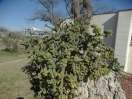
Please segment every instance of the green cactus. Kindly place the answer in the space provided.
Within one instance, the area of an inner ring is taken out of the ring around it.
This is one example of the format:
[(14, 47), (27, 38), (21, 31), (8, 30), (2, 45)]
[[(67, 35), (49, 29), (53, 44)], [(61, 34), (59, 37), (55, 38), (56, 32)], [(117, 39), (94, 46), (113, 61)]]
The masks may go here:
[[(32, 41), (35, 41), (34, 45), (30, 47), (32, 47), (32, 51), (30, 51), (29, 56), (30, 56), (33, 70), (32, 73), (36, 76), (32, 76), (39, 81), (40, 92), (37, 94), (42, 96), (45, 94), (50, 94), (54, 95), (57, 99), (72, 99), (77, 96), (79, 96), (74, 93), (77, 88), (79, 85), (79, 81), (80, 81), (87, 77), (93, 80), (98, 80), (101, 76), (106, 75), (111, 71), (115, 71), (117, 73), (115, 74), (120, 74), (122, 70), (122, 65), (121, 67), (117, 60), (118, 59), (114, 59), (114, 50), (110, 47), (105, 45), (104, 41), (99, 37), (102, 36), (106, 37), (111, 36), (112, 32), (111, 30), (107, 30), (102, 33), (101, 34), (101, 29), (95, 25), (91, 25), (91, 28), (93, 28), (93, 33), (89, 33), (88, 30), (89, 24), (84, 21), (80, 20), (72, 19), (74, 20), (74, 24), (67, 24), (64, 26), (61, 25), (62, 20), (58, 21), (54, 21), (54, 25), (55, 27), (51, 30), (55, 30), (53, 34), (42, 39), (34, 38), (35, 40), (31, 36)], [(31, 45), (31, 40), (25, 40), (27, 41), (22, 45), (25, 45), (26, 49)], [(107, 63), (108, 60), (112, 60), (110, 64)]]

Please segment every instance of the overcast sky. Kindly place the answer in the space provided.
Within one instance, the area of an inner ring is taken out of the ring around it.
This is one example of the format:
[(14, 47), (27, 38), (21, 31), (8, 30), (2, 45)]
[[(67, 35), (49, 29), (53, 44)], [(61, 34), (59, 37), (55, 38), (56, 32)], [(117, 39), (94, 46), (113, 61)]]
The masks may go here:
[[(28, 18), (29, 18), (34, 15), (33, 14), (35, 9), (42, 9), (43, 7), (39, 4), (32, 0), (0, 0), (0, 26), (3, 26), (12, 31), (20, 31), (24, 29), (25, 28), (35, 27), (40, 29), (43, 30), (48, 30), (48, 29), (44, 27), (45, 22), (37, 21), (36, 21), (33, 23), (28, 24), (25, 19)], [(117, 10), (132, 9), (132, 0), (103, 0), (103, 3), (112, 4), (114, 5)], [(63, 3), (61, 3), (59, 7), (59, 9), (63, 10), (64, 12), (65, 7)], [(92, 4), (94, 4), (94, 0), (92, 0)]]

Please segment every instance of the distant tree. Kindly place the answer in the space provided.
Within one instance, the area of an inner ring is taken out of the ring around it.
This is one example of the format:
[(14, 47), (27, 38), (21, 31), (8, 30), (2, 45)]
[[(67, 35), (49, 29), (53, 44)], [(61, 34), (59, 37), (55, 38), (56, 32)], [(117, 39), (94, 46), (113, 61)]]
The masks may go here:
[(11, 39), (19, 39), (19, 40), (23, 38), (21, 37), (23, 37), (21, 33), (15, 32), (9, 32), (8, 37)]
[(2, 26), (0, 26), (0, 32), (8, 32), (8, 29)]

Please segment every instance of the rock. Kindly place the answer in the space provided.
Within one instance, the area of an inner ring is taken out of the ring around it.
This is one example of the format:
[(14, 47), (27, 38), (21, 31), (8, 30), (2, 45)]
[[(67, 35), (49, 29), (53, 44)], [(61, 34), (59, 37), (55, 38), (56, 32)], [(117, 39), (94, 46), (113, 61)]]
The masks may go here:
[(80, 86), (76, 92), (78, 95), (81, 95), (77, 98), (74, 99), (126, 99), (125, 94), (125, 93), (122, 89), (119, 82), (117, 80), (115, 76), (115, 74), (116, 73), (112, 72), (110, 73), (109, 74), (109, 75), (104, 76), (99, 79), (99, 80), (95, 82), (89, 79), (86, 80), (88, 81), (82, 81), (80, 82)]

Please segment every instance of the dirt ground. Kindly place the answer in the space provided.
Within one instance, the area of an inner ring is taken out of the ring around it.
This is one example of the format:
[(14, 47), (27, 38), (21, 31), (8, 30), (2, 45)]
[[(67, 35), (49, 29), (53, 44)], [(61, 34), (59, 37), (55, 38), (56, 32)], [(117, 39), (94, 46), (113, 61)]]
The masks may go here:
[(22, 68), (27, 65), (29, 61), (28, 62), (26, 58), (22, 58), (24, 59), (20, 59), (13, 61), (2, 63), (0, 63), (0, 99), (35, 99), (34, 97), (34, 93), (31, 89), (30, 91), (31, 85), (32, 84), (30, 84), (28, 75), (23, 72)]
[(120, 78), (120, 82), (123, 90), (124, 90), (126, 95), (126, 99), (132, 99), (132, 74), (128, 74), (127, 72), (126, 77), (127, 78)]

